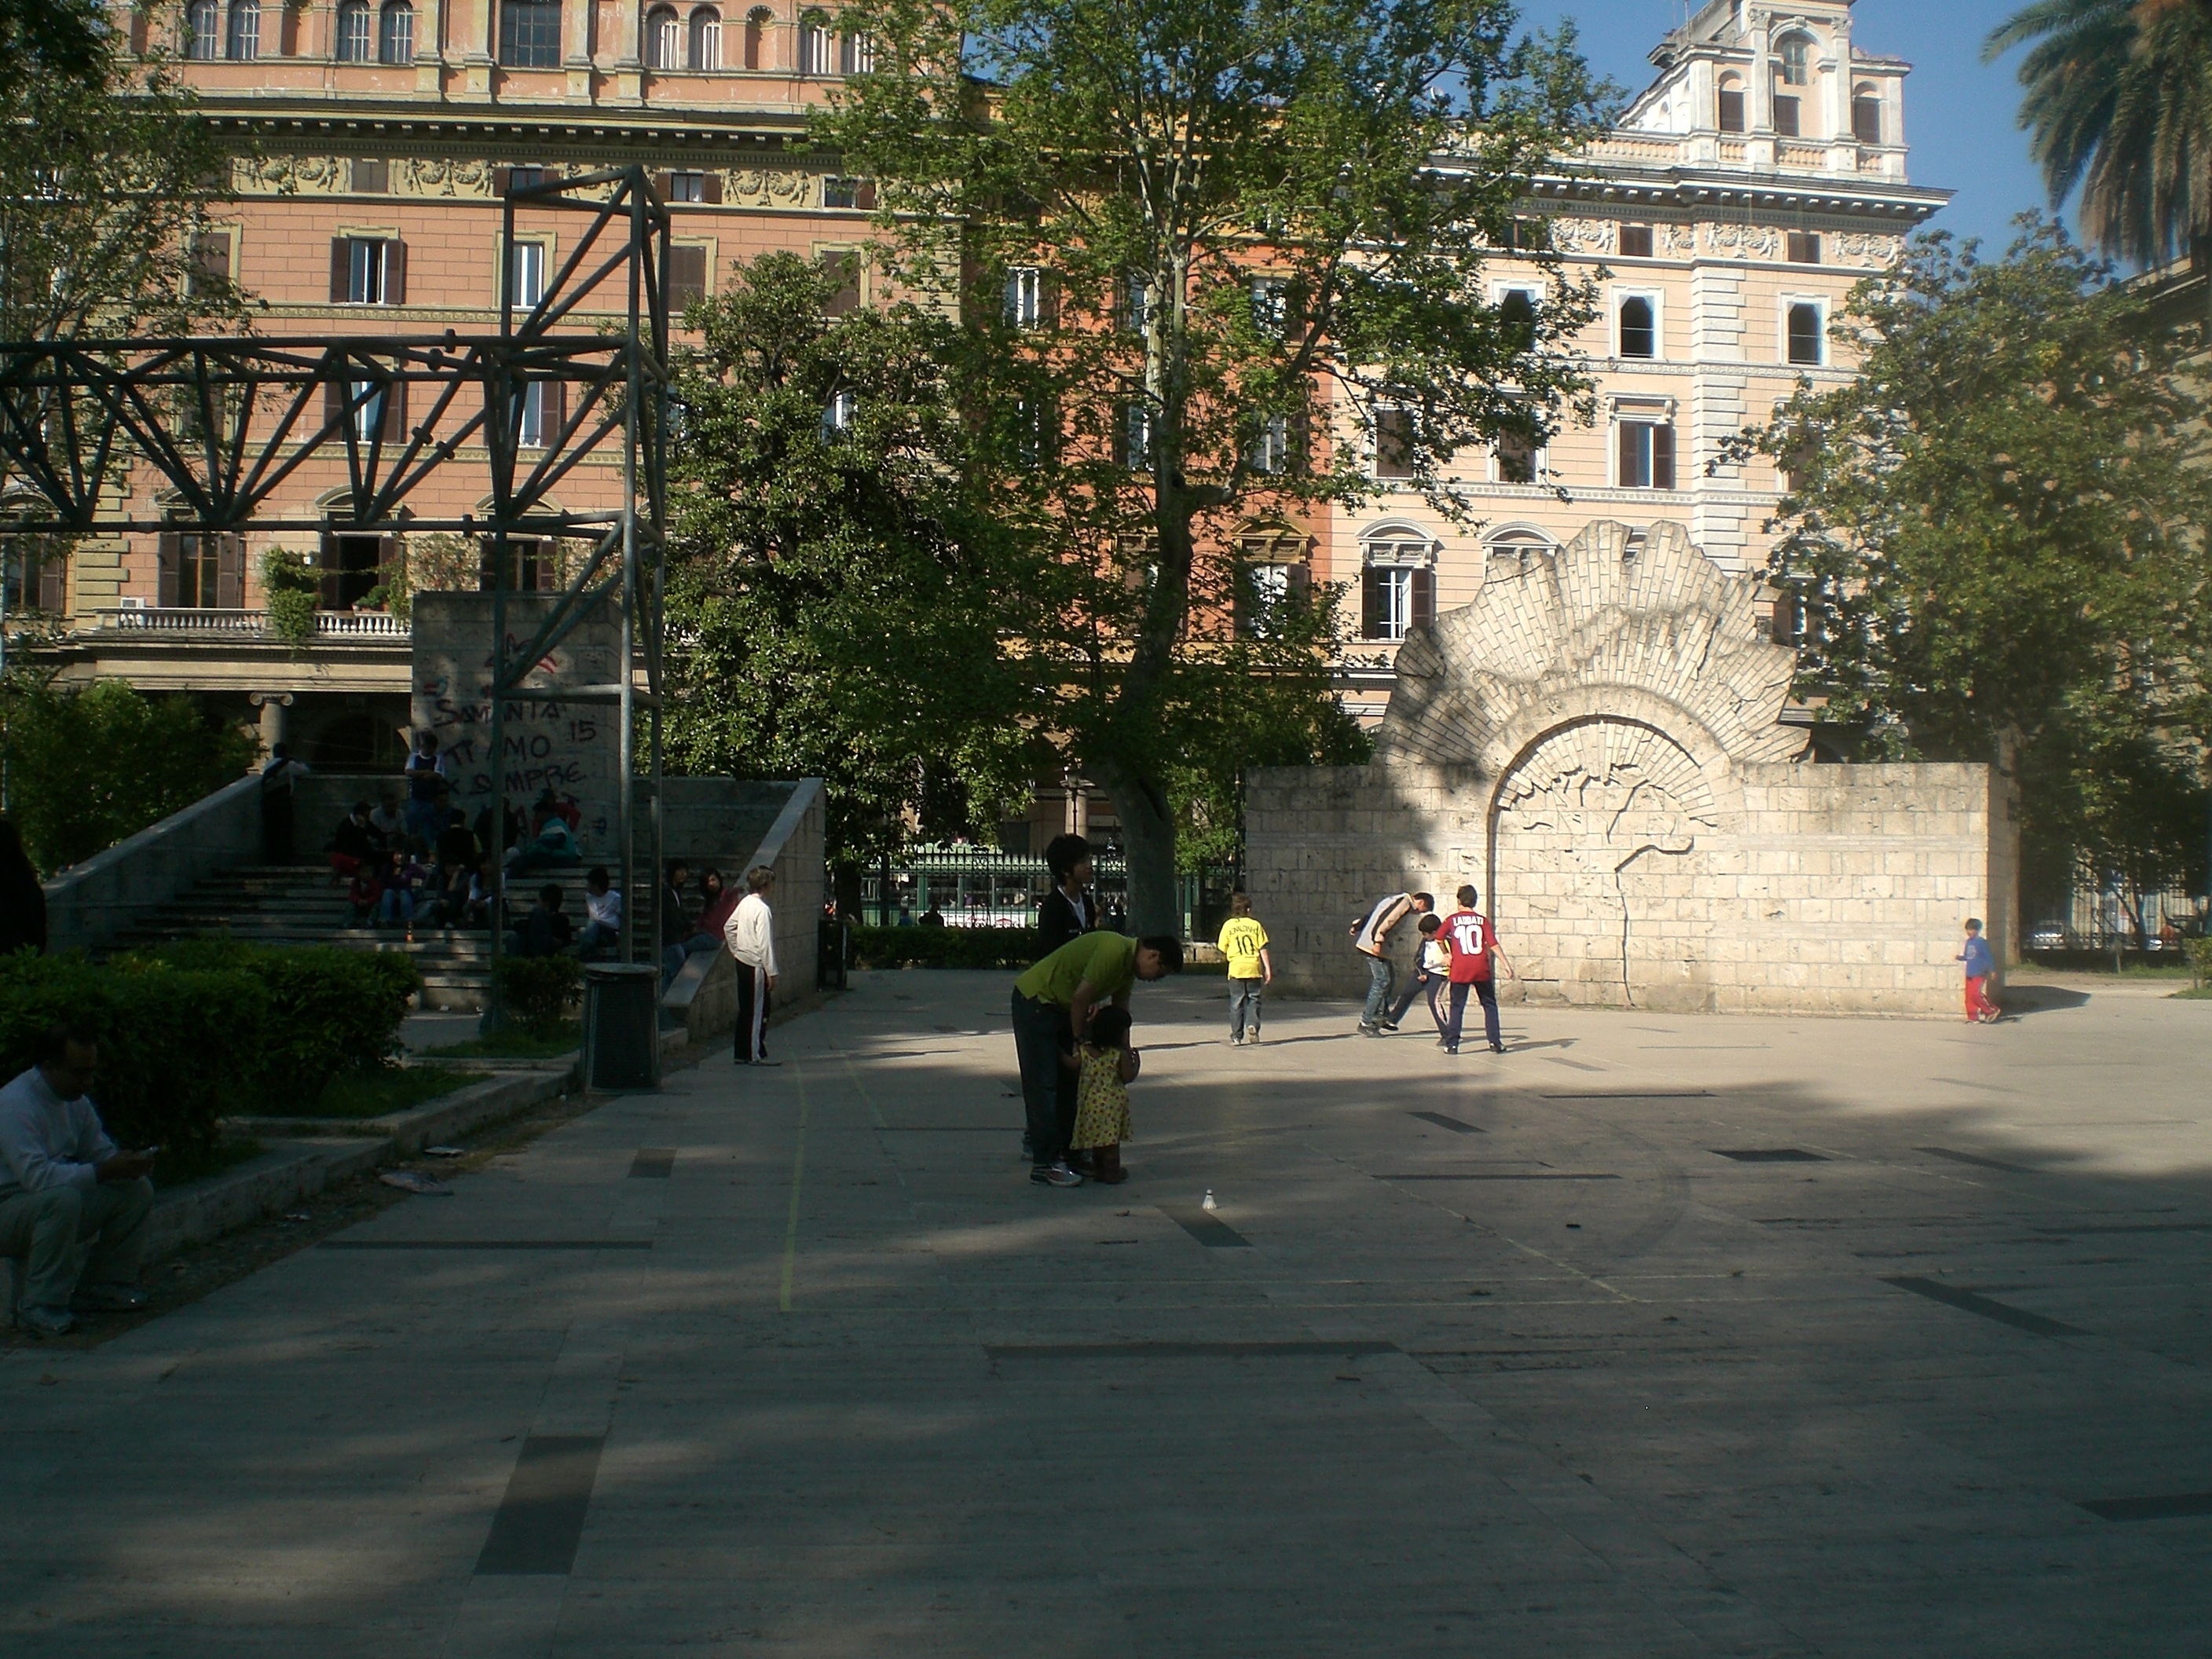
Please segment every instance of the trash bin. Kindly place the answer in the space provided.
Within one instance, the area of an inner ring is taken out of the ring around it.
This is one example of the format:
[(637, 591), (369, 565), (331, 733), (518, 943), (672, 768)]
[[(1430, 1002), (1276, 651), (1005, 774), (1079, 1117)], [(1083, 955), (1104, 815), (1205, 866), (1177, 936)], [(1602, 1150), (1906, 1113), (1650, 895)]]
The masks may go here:
[(658, 1090), (660, 1085), (659, 1012), (659, 966), (648, 963), (591, 963), (585, 965), (584, 1060), (586, 1088), (595, 1091), (615, 1092)]

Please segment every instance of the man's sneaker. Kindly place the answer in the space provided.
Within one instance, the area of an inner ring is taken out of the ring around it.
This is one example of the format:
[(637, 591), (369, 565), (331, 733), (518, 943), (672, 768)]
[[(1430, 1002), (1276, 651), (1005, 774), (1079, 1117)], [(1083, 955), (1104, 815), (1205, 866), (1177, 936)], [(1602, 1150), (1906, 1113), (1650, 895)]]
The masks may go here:
[(1506, 1052), (1505, 1046), (1501, 1042), (1490, 1044), (1491, 1048), (1493, 1053), (1502, 1054)]
[(1387, 1018), (1377, 1023), (1381, 1030), (1394, 1033), (1399, 1030), (1400, 1027), (1397, 1022)]
[(1095, 1173), (1095, 1159), (1088, 1150), (1077, 1150), (1070, 1152), (1064, 1161), (1070, 1169), (1079, 1175), (1089, 1176)]
[(1369, 1036), (1379, 1036), (1381, 1033), (1379, 1025), (1362, 1019), (1357, 1028), (1359, 1034)]
[(1051, 1185), (1059, 1188), (1077, 1188), (1084, 1183), (1084, 1177), (1073, 1170), (1064, 1161), (1048, 1164), (1034, 1165), (1030, 1177), (1033, 1183)]
[(1023, 1161), (1035, 1164), (1035, 1147), (1032, 1139), (1025, 1133), (1022, 1139), (1020, 1155)]
[(72, 1299), (72, 1306), (79, 1309), (105, 1311), (131, 1311), (144, 1308), (149, 1301), (145, 1293), (126, 1285), (94, 1285), (81, 1287)]
[(26, 1305), (18, 1310), (15, 1317), (18, 1328), (34, 1336), (41, 1338), (56, 1337), (67, 1334), (73, 1328), (74, 1320), (67, 1309)]

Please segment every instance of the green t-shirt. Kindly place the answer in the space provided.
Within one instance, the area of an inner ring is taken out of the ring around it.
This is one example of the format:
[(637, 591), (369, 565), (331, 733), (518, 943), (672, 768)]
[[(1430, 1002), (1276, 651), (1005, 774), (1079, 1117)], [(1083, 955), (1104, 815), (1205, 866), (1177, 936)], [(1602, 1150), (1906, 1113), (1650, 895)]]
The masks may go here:
[(1227, 977), (1237, 979), (1256, 979), (1264, 976), (1260, 955), (1270, 942), (1264, 928), (1255, 918), (1240, 915), (1226, 921), (1220, 932), (1217, 945), (1227, 961)]
[(1127, 993), (1134, 981), (1138, 940), (1124, 935), (1103, 931), (1080, 935), (1031, 966), (1017, 981), (1018, 992), (1042, 1002), (1067, 1007), (1078, 986), (1088, 980), (1101, 1003)]

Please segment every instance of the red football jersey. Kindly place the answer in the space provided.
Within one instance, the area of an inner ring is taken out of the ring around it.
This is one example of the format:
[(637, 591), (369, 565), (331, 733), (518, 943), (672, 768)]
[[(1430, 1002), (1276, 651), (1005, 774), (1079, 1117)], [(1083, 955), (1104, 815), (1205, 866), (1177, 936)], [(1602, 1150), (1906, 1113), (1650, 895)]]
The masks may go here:
[(1492, 973), (1491, 953), (1497, 947), (1497, 938), (1487, 918), (1478, 911), (1458, 910), (1445, 918), (1443, 932), (1452, 953), (1448, 979), (1454, 983), (1470, 983), (1491, 979)]

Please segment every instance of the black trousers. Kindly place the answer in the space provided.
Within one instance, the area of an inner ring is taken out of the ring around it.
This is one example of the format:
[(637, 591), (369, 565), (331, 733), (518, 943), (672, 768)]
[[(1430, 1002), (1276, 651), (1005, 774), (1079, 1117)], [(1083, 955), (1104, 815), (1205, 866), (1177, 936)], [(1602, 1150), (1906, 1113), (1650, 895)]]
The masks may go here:
[(735, 963), (738, 993), (738, 1018), (734, 1045), (735, 1060), (742, 1065), (766, 1059), (765, 1035), (771, 999), (766, 969), (738, 962)]
[(1455, 1053), (1460, 1044), (1466, 1002), (1470, 990), (1479, 998), (1485, 1020), (1486, 1043), (1493, 1049), (1500, 1045), (1501, 1036), (1498, 1010), (1493, 979), (1486, 979), (1471, 982), (1452, 982), (1449, 988), (1449, 1020), (1443, 1034), (1447, 1047)]
[(295, 801), (291, 789), (265, 789), (261, 799), (265, 863), (285, 865), (293, 860), (295, 843)]
[(1028, 1135), (1035, 1164), (1043, 1166), (1063, 1158), (1073, 1131), (1076, 1115), (1077, 1074), (1060, 1062), (1062, 1053), (1073, 1048), (1072, 1028), (1066, 1007), (1039, 1001), (1015, 991), (1012, 1006), (1012, 1027), (1020, 1072)]

